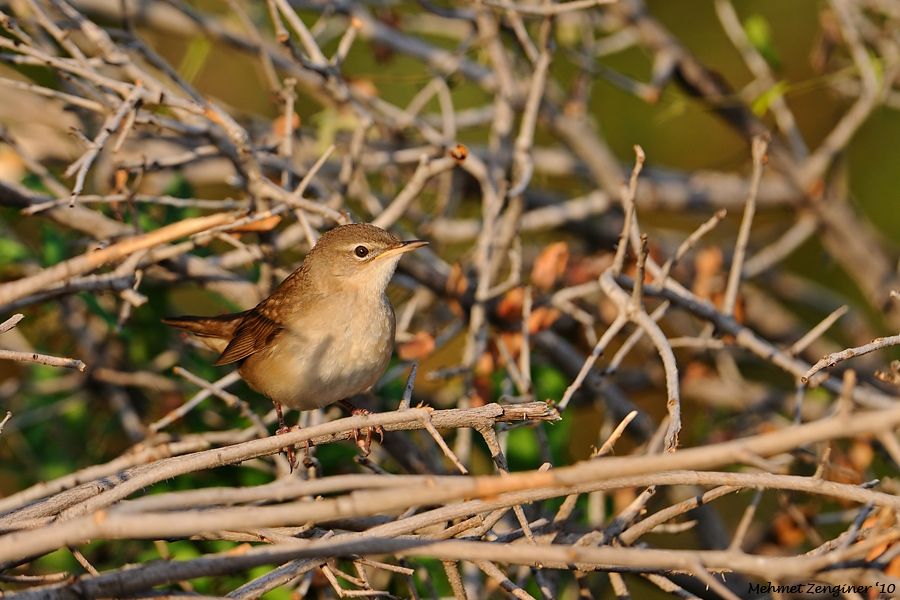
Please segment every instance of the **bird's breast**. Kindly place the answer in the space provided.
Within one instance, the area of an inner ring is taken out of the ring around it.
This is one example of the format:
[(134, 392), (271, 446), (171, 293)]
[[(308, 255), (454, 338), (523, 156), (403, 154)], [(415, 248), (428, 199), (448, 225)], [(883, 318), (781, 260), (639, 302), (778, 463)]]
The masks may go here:
[(395, 321), (393, 310), (386, 296), (366, 302), (353, 295), (345, 297), (331, 297), (316, 310), (309, 310), (287, 323), (270, 347), (249, 357), (241, 367), (241, 375), (257, 390), (288, 407), (303, 410), (322, 407), (365, 391), (375, 384), (386, 368), (393, 349)]

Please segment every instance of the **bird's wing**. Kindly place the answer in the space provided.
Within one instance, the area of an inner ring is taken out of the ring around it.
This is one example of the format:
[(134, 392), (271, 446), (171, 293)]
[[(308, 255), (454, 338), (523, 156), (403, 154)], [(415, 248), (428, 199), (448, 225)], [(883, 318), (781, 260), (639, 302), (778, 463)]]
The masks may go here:
[(233, 313), (210, 317), (202, 316), (188, 316), (170, 317), (162, 319), (163, 323), (173, 327), (187, 331), (197, 336), (207, 338), (217, 338), (230, 339), (234, 334), (235, 330), (247, 313), (245, 312)]
[(277, 334), (284, 329), (282, 325), (266, 315), (258, 307), (247, 312), (235, 331), (233, 336), (221, 355), (214, 364), (218, 366), (232, 363), (245, 358), (269, 346)]

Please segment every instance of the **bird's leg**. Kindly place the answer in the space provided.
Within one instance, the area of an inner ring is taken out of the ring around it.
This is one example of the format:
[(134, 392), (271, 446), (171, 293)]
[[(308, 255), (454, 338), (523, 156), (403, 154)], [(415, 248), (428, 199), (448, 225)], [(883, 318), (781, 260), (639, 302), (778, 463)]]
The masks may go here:
[[(281, 403), (274, 401), (273, 402), (278, 420), (279, 427), (276, 431), (276, 435), (281, 435), (290, 432), (293, 428), (288, 427), (285, 422)], [(293, 446), (287, 446), (284, 451), (289, 463), (291, 474), (296, 466), (296, 459)], [(308, 455), (308, 440), (307, 442), (307, 457)]]
[(279, 427), (275, 434), (281, 434), (285, 433), (291, 429), (286, 426), (284, 418), (282, 406), (278, 401), (273, 401), (274, 406), (278, 420)]
[[(304, 453), (303, 464), (307, 469), (316, 465), (316, 459), (311, 456), (311, 440), (308, 439), (303, 441), (304, 449)], [(300, 422), (302, 418), (302, 413), (298, 412), (297, 423), (296, 427), (299, 431), (301, 428)]]
[[(355, 429), (353, 432), (354, 441), (364, 456), (369, 456), (373, 429), (379, 436), (380, 443), (383, 443), (384, 437), (384, 430), (379, 424), (373, 427), (369, 426), (361, 429)], [(372, 412), (364, 408), (360, 408), (356, 407), (346, 399), (340, 401), (341, 405), (350, 411), (352, 415), (367, 415)]]

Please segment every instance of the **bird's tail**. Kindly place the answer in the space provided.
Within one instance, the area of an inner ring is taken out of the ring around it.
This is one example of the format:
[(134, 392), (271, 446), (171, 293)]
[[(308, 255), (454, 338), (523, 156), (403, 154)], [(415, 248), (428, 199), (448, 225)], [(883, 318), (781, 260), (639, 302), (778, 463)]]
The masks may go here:
[(232, 337), (238, 325), (245, 316), (246, 312), (239, 312), (210, 317), (200, 316), (182, 316), (165, 318), (161, 321), (167, 325), (184, 330), (200, 337), (217, 338), (228, 340)]

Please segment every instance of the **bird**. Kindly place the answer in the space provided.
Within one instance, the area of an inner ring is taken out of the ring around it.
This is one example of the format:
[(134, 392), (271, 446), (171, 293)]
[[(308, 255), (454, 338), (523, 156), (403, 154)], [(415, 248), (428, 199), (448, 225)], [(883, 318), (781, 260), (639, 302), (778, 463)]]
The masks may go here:
[[(324, 233), (306, 256), (301, 266), (292, 273), (266, 298), (249, 310), (215, 316), (177, 316), (163, 319), (163, 323), (190, 333), (210, 349), (220, 353), (215, 365), (239, 364), (238, 373), (250, 386), (273, 402), (279, 421), (278, 433), (290, 431), (283, 418), (283, 407), (302, 411), (320, 408), (339, 402), (347, 404), (350, 397), (368, 391), (384, 373), (393, 352), (395, 333), (395, 313), (385, 291), (403, 254), (427, 245), (427, 241), (417, 239), (402, 241), (388, 231), (371, 224), (355, 223), (338, 226)], [(368, 455), (371, 433), (368, 429), (362, 452)], [(293, 454), (289, 448), (288, 457), (293, 467)], [(354, 408), (355, 414), (368, 412)]]

